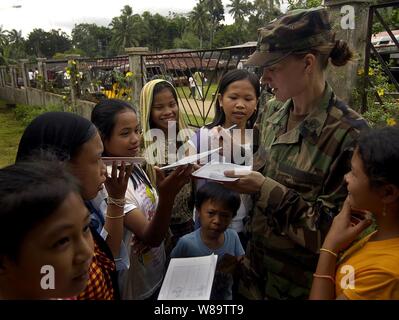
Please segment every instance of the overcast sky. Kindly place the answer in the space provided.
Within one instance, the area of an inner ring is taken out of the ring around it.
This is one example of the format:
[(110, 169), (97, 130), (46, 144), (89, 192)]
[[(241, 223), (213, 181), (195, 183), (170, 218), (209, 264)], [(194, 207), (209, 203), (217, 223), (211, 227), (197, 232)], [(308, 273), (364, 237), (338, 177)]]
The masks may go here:
[[(69, 34), (76, 23), (95, 23), (98, 25), (108, 26), (112, 18), (120, 15), (120, 12), (124, 5), (129, 4), (133, 9), (133, 13), (140, 14), (145, 11), (149, 11), (153, 14), (158, 13), (167, 17), (169, 11), (181, 13), (188, 13), (194, 7), (198, 0), (0, 0), (0, 24), (5, 29), (9, 30), (12, 29), (21, 30), (24, 37), (35, 28), (41, 28), (47, 31), (51, 29), (56, 29), (60, 28)], [(229, 24), (233, 23), (233, 19), (227, 13), (226, 5), (230, 3), (230, 0), (222, 0), (225, 7), (225, 23)], [(20, 5), (22, 8), (12, 8)]]

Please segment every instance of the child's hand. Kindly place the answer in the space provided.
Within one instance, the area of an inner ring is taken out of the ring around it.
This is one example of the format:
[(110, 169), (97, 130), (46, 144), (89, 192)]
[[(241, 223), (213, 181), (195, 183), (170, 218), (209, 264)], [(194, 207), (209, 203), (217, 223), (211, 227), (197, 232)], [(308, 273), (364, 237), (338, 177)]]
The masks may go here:
[(111, 176), (110, 177), (106, 169), (106, 177), (105, 186), (109, 196), (116, 199), (121, 199), (125, 197), (126, 190), (131, 173), (133, 169), (133, 165), (126, 166), (122, 160), (121, 166), (118, 174), (117, 162), (113, 160)]
[(193, 171), (193, 164), (187, 164), (189, 165), (180, 166), (169, 175), (166, 178), (163, 171), (158, 167), (154, 167), (156, 172), (157, 178), (157, 188), (160, 194), (167, 196), (176, 196), (183, 186), (190, 181), (191, 174)]
[(335, 217), (328, 233), (324, 242), (323, 247), (336, 253), (338, 253), (346, 248), (358, 237), (361, 232), (371, 225), (372, 221), (373, 220), (367, 219), (358, 222), (357, 224), (353, 223), (352, 218), (351, 209), (348, 198), (347, 198), (344, 203), (342, 208), (339, 214)]

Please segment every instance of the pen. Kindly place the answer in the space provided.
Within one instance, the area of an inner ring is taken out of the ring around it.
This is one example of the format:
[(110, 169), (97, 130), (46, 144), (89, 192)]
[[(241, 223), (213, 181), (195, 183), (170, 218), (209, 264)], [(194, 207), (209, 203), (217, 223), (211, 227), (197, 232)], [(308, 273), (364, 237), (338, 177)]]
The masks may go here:
[(236, 124), (232, 125), (231, 127), (224, 129), (228, 131), (236, 127), (238, 125)]

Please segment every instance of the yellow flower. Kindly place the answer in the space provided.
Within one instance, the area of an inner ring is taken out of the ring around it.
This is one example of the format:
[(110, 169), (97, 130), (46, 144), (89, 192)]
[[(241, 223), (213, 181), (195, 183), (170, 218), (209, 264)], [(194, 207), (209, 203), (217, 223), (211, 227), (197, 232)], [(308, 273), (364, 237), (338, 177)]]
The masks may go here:
[(388, 126), (395, 126), (396, 124), (396, 120), (393, 118), (388, 118), (386, 122)]
[(126, 73), (126, 77), (132, 77), (133, 75), (134, 74), (130, 71)]
[(370, 76), (374, 75), (374, 70), (371, 68), (370, 67), (368, 74)]
[(68, 70), (67, 68), (66, 72), (69, 76), (71, 72), (69, 69)]
[(150, 187), (146, 186), (146, 194), (149, 199), (150, 199), (151, 203), (155, 203), (155, 197)]
[(131, 97), (128, 97), (127, 100), (130, 101), (131, 99)]
[(65, 100), (68, 98), (64, 95), (62, 98)]
[(74, 65), (76, 65), (76, 61), (72, 60), (71, 63)]
[(359, 68), (357, 72), (358, 75), (360, 76), (364, 74), (364, 69), (363, 68)]
[(384, 89), (383, 88), (379, 88), (378, 90), (377, 88), (377, 92), (379, 96), (383, 96), (384, 94)]

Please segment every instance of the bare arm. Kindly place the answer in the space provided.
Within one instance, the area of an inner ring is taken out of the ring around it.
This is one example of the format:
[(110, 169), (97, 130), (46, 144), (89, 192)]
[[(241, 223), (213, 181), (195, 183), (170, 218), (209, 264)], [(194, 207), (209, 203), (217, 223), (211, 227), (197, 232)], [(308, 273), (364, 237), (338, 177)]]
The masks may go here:
[(137, 236), (142, 241), (146, 244), (155, 247), (159, 246), (165, 237), (169, 227), (172, 209), (176, 195), (180, 190), (189, 180), (192, 170), (192, 165), (184, 167), (180, 167), (173, 172), (172, 174), (165, 178), (162, 171), (156, 168), (159, 194), (159, 202), (155, 214), (151, 221), (147, 220), (143, 212), (139, 209), (135, 209), (126, 215), (124, 221), (125, 226)]
[(355, 225), (351, 221), (351, 209), (348, 200), (346, 200), (340, 213), (336, 216), (323, 244), (322, 248), (329, 250), (327, 251), (321, 250), (319, 259), (312, 285), (309, 299), (316, 300), (347, 299), (342, 293), (337, 299), (335, 292), (335, 283), (326, 277), (319, 277), (324, 276), (332, 277), (335, 281), (336, 261), (337, 257), (333, 253), (338, 253), (349, 246), (352, 241), (356, 239), (359, 234), (371, 224), (371, 220), (363, 220)]
[[(106, 242), (110, 249), (114, 257), (118, 257), (120, 252), (120, 247), (123, 236), (123, 227), (124, 206), (119, 204), (112, 203), (112, 201), (108, 201), (107, 211), (106, 212), (104, 228), (107, 232)], [(109, 197), (115, 199), (124, 199), (130, 174), (132, 170), (132, 166), (126, 167), (123, 162), (118, 175), (117, 171), (117, 167), (114, 161), (112, 168), (111, 176), (107, 176), (105, 184)]]

